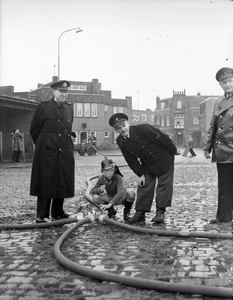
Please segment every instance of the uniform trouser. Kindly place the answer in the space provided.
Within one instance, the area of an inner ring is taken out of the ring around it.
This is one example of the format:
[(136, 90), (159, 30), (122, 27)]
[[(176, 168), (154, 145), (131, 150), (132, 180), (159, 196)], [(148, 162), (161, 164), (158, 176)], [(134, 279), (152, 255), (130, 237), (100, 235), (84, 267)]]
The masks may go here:
[(196, 155), (192, 147), (190, 147), (189, 152), (190, 152), (192, 156), (196, 156)]
[(217, 163), (218, 179), (218, 206), (216, 218), (220, 221), (223, 222), (231, 222), (233, 218), (233, 163)]
[[(45, 218), (49, 218), (49, 216), (51, 200), (50, 198), (38, 197), (37, 200), (37, 217)], [(51, 216), (54, 217), (58, 217), (63, 215), (64, 213), (63, 206), (64, 198), (56, 198), (58, 199), (53, 199), (51, 209)]]
[(156, 190), (156, 208), (165, 208), (169, 206), (171, 206), (173, 191), (174, 166), (174, 164), (173, 163), (170, 169), (167, 173), (166, 173), (160, 176), (156, 176), (152, 174), (146, 173), (145, 176), (145, 187), (142, 187), (138, 186), (137, 191), (137, 195), (136, 210), (142, 211), (149, 212), (151, 208), (155, 192), (155, 185), (158, 180)]

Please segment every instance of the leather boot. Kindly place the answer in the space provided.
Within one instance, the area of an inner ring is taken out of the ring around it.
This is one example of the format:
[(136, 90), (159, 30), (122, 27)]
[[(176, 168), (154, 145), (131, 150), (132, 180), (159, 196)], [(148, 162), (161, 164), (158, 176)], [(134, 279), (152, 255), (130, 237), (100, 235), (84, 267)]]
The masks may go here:
[(143, 211), (136, 211), (135, 215), (127, 221), (127, 222), (131, 224), (136, 223), (141, 223), (145, 222), (145, 212)]
[(132, 207), (133, 203), (134, 202), (127, 201), (127, 199), (126, 199), (123, 204), (124, 204), (124, 210), (123, 212), (124, 220), (128, 220), (129, 218), (130, 211)]
[(108, 211), (108, 217), (110, 218), (114, 218), (117, 213), (117, 211), (115, 210), (113, 206), (109, 208)]
[(156, 214), (152, 219), (151, 221), (154, 223), (163, 223), (165, 218), (165, 208), (157, 208), (156, 213)]

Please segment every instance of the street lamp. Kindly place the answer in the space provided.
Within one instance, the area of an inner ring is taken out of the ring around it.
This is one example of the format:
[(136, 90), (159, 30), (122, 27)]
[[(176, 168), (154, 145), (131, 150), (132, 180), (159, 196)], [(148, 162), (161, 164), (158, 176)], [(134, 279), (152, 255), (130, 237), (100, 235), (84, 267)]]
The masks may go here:
[(84, 31), (78, 27), (79, 28), (74, 28), (66, 30), (63, 32), (61, 34), (58, 39), (58, 80), (60, 80), (60, 40), (63, 34), (69, 31), (71, 31), (76, 30), (76, 34), (77, 33)]

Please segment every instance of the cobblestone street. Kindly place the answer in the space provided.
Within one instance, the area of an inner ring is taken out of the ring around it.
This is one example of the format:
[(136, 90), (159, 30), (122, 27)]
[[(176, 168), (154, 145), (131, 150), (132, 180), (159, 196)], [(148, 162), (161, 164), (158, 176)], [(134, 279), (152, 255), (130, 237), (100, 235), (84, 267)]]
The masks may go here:
[[(233, 240), (223, 239), (167, 237), (154, 235), (140, 234), (125, 230), (119, 227), (97, 222), (86, 224), (72, 234), (64, 243), (61, 250), (64, 255), (75, 262), (95, 270), (111, 272), (122, 275), (160, 281), (216, 287), (233, 288)], [(114, 300), (181, 300), (185, 299), (200, 300), (215, 300), (224, 298), (188, 294), (172, 293), (163, 291), (140, 289), (110, 282), (103, 282), (82, 276), (61, 266), (53, 255), (53, 248), (56, 241), (72, 224), (61, 227), (51, 227), (45, 228), (4, 230), (0, 231), (0, 300)], [(172, 207), (167, 209), (165, 223), (157, 226), (152, 224), (151, 220), (155, 213), (155, 206), (147, 216), (145, 227), (151, 228), (190, 232), (194, 231), (201, 232), (224, 233), (232, 232), (232, 223), (209, 224), (208, 219), (215, 217), (217, 207), (217, 178), (216, 165), (211, 163), (203, 157), (201, 149), (195, 149), (196, 157), (177, 156), (175, 162), (175, 169), (174, 190)], [(36, 198), (29, 195), (31, 167), (31, 162), (22, 162), (17, 164), (7, 163), (0, 163), (0, 224), (22, 224), (35, 222)], [(103, 159), (103, 155), (91, 156), (80, 156), (76, 154), (76, 175), (75, 198), (65, 199), (65, 211), (81, 220), (85, 217), (83, 211), (88, 210), (90, 205), (84, 198), (84, 194), (87, 187), (86, 179), (92, 176), (100, 174), (100, 163)], [(136, 188), (136, 177), (126, 164), (119, 151), (105, 151), (121, 168), (126, 186)], [(118, 206), (117, 211), (117, 221), (122, 222), (123, 206)]]

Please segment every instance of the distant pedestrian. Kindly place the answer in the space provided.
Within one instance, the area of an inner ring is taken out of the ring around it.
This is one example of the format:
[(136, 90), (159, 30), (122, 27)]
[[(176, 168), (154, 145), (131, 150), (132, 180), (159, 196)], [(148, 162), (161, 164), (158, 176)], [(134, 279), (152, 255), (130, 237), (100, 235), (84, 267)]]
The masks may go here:
[(223, 67), (216, 74), (216, 80), (218, 81), (224, 92), (225, 95), (216, 100), (213, 113), (203, 151), (206, 158), (209, 159), (212, 150), (212, 162), (216, 162), (217, 166), (218, 180), (218, 204), (216, 218), (210, 220), (210, 223), (227, 222), (231, 222), (233, 219), (233, 68)]
[(109, 123), (119, 135), (116, 140), (117, 143), (125, 159), (130, 167), (138, 177), (137, 199), (136, 206), (136, 212), (134, 216), (128, 220), (129, 224), (145, 222), (145, 213), (150, 211), (155, 194), (155, 187), (156, 189), (156, 214), (151, 221), (154, 223), (161, 223), (164, 221), (166, 208), (171, 206), (173, 190), (174, 162), (174, 155), (178, 154), (176, 146), (168, 136), (158, 129), (148, 124), (139, 124), (135, 126), (130, 126), (128, 120), (128, 116), (122, 113), (116, 113), (109, 118)]
[(63, 207), (64, 198), (69, 198), (74, 196), (74, 154), (73, 156), (74, 147), (71, 136), (72, 136), (73, 108), (67, 101), (69, 82), (64, 80), (53, 83), (51, 86), (54, 92), (54, 97), (48, 101), (38, 104), (31, 123), (30, 133), (35, 144), (35, 149), (32, 168), (30, 194), (37, 197), (37, 215), (36, 222), (41, 223), (45, 222), (44, 218), (49, 218), (51, 199), (53, 199), (51, 207), (51, 212), (52, 220), (57, 220), (67, 218), (70, 216), (64, 212)]
[(185, 150), (183, 154), (181, 155), (183, 156), (187, 156), (187, 155), (190, 151), (191, 156), (196, 156), (196, 155), (193, 149), (193, 145), (194, 141), (192, 133), (191, 132), (188, 138), (188, 145)]
[(12, 163), (13, 162), (19, 162), (20, 156), (22, 156), (24, 144), (23, 140), (23, 136), (18, 129), (12, 131), (13, 149)]
[(93, 201), (100, 206), (103, 210), (108, 210), (108, 214), (109, 218), (113, 218), (116, 214), (116, 209), (115, 211), (114, 206), (119, 205), (124, 205), (124, 220), (128, 220), (131, 208), (133, 204), (135, 197), (135, 193), (133, 189), (125, 189), (124, 186), (122, 177), (123, 177), (117, 166), (112, 159), (106, 159), (101, 162), (101, 169), (102, 175), (98, 178), (97, 182), (93, 188), (90, 190), (93, 195)]

